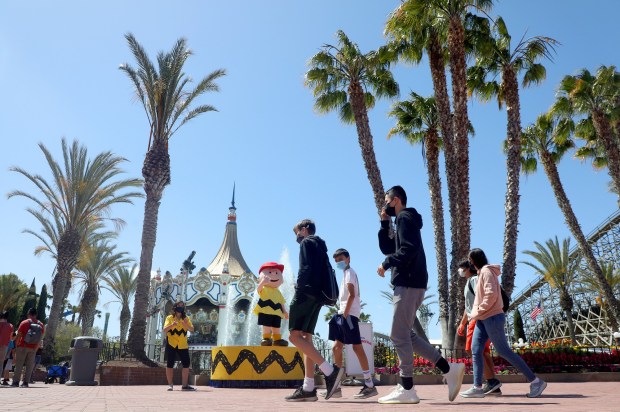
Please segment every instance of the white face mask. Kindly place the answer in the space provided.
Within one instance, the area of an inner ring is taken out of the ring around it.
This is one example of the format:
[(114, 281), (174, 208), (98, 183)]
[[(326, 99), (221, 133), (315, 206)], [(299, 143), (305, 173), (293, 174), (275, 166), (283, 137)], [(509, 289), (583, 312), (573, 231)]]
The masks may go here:
[(466, 275), (464, 269), (460, 268), (459, 267), (458, 272), (459, 276), (463, 278), (467, 276)]

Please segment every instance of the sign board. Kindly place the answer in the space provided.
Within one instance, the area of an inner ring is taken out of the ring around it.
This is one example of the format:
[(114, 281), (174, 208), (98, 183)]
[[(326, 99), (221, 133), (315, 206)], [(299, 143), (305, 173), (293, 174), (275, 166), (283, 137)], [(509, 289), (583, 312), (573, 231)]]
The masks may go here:
[[(373, 334), (372, 323), (360, 322), (359, 325), (362, 345), (367, 357), (371, 374), (374, 373), (374, 361)], [(349, 376), (362, 376), (363, 374), (359, 361), (351, 345), (345, 345), (345, 356), (346, 374)]]

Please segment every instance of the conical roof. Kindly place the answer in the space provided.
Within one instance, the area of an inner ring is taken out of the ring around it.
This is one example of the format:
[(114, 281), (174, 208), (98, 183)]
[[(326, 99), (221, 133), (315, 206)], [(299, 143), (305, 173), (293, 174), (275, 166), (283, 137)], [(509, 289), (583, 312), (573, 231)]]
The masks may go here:
[(237, 233), (236, 210), (234, 203), (234, 194), (231, 208), (229, 208), (228, 219), (226, 226), (224, 238), (220, 248), (214, 259), (206, 269), (212, 275), (220, 275), (227, 272), (232, 277), (239, 277), (246, 273), (252, 273), (251, 269), (249, 268), (242, 255), (238, 242)]

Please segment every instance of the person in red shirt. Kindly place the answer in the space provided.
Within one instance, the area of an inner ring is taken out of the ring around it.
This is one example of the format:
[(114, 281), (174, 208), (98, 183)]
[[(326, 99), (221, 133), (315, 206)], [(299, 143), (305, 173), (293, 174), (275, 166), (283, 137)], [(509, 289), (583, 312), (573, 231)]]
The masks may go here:
[(14, 329), (13, 325), (8, 322), (8, 311), (3, 311), (5, 312), (0, 313), (0, 378), (3, 374), (3, 367), (5, 358), (8, 352), (8, 348)]
[[(20, 387), (27, 388), (30, 381), (35, 360), (36, 352), (40, 345), (41, 338), (44, 332), (44, 326), (41, 322), (37, 320), (37, 310), (31, 307), (28, 312), (28, 318), (20, 323), (17, 334), (16, 343), (15, 367), (12, 384), (13, 388), (18, 386), (24, 364), (26, 365), (26, 372)], [(36, 325), (41, 329), (32, 335), (32, 331), (38, 329)]]

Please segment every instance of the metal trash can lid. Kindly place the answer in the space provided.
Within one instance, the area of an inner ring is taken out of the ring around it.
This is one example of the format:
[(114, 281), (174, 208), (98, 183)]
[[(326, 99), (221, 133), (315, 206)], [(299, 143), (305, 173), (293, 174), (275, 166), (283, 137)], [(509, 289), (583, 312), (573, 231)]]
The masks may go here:
[(102, 339), (96, 337), (90, 336), (80, 336), (72, 339), (70, 346), (72, 348), (103, 348), (103, 343)]

